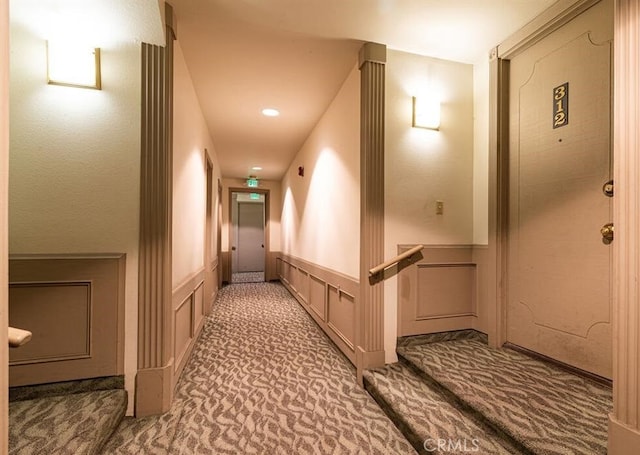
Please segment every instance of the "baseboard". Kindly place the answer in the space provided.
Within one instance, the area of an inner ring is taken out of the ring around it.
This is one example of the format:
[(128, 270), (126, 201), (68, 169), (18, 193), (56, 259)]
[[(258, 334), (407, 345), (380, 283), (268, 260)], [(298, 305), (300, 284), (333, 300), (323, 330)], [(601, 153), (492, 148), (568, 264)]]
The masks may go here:
[(169, 410), (171, 406), (173, 395), (173, 373), (174, 363), (172, 358), (167, 364), (160, 368), (139, 369), (136, 378), (135, 405), (134, 413), (137, 418), (153, 415), (161, 414)]
[(609, 417), (609, 429), (608, 452), (609, 455), (636, 455), (640, 446), (640, 431), (627, 426), (616, 420), (611, 414)]

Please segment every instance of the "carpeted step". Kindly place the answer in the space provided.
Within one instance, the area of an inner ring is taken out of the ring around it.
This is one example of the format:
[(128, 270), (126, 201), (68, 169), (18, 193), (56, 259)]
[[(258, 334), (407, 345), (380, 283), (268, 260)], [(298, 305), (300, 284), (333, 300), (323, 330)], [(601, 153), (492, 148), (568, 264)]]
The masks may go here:
[(155, 455), (167, 455), (173, 453), (181, 453), (181, 448), (171, 448), (173, 441), (184, 410), (183, 400), (175, 399), (169, 411), (161, 415), (155, 415), (141, 418), (125, 417), (103, 448), (101, 453), (105, 455), (137, 455), (147, 453)]
[(79, 393), (12, 402), (9, 405), (9, 454), (67, 454), (97, 454), (123, 418), (127, 405), (127, 392), (120, 389)]
[(612, 387), (572, 373), (555, 365), (538, 360), (511, 349), (493, 349), (477, 338), (463, 339), (446, 341), (418, 343), (404, 343), (398, 347), (399, 357), (428, 381), (433, 381), (450, 392), (462, 406), (473, 410), (499, 431), (505, 434), (534, 454), (607, 454), (607, 439), (608, 415), (612, 408)]
[(431, 387), (410, 368), (399, 363), (363, 372), (365, 388), (373, 397), (419, 453), (456, 453), (471, 452), (475, 453), (513, 455), (525, 453), (506, 438), (470, 415), (462, 411), (448, 401), (439, 391)]

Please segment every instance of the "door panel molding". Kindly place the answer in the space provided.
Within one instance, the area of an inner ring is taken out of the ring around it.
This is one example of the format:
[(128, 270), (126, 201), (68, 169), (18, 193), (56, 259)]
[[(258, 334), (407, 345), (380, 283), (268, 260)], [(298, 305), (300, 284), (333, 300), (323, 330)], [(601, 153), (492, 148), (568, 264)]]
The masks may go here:
[(529, 23), (502, 42), (497, 48), (497, 57), (504, 59), (511, 59), (518, 55), (563, 26), (567, 24), (591, 7), (600, 2), (601, 0), (559, 0), (552, 5)]

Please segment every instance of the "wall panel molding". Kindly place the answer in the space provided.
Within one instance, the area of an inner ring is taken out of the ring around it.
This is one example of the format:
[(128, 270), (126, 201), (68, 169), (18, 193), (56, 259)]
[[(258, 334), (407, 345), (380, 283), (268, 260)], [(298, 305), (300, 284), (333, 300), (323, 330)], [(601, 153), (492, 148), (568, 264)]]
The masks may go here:
[(359, 284), (355, 279), (323, 267), (298, 258), (281, 254), (276, 261), (276, 269), (280, 280), (289, 291), (320, 327), (355, 366), (356, 360), (355, 339), (356, 311), (360, 288)]
[[(398, 276), (398, 336), (405, 336), (456, 330), (475, 328), (478, 315), (477, 265), (474, 261), (473, 246), (467, 245), (425, 245), (422, 260), (402, 270)], [(410, 246), (400, 245), (398, 249), (398, 253), (408, 250)]]
[(640, 115), (640, 4), (634, 0), (617, 0), (615, 4), (614, 97), (614, 178), (615, 184), (614, 211), (615, 239), (613, 243), (614, 294), (613, 317), (613, 382), (614, 404), (609, 423), (609, 442), (608, 453), (613, 455), (637, 453), (640, 442), (640, 342), (640, 265), (638, 259), (640, 255), (640, 218), (638, 212), (640, 205), (640, 138), (638, 131)]
[(172, 382), (175, 387), (203, 328), (208, 308), (206, 304), (204, 291), (205, 269), (203, 268), (189, 277), (172, 291), (172, 322), (174, 337), (173, 351), (172, 356), (175, 360)]
[[(47, 333), (46, 339), (37, 337), (18, 350), (12, 351), (10, 366), (70, 360), (87, 359), (91, 357), (92, 336), (91, 323), (93, 310), (92, 287), (91, 281), (69, 281), (51, 282), (35, 281), (28, 283), (10, 283), (9, 288), (9, 300), (18, 303), (11, 307), (13, 320), (24, 321), (32, 332)], [(63, 323), (51, 325), (51, 318), (64, 314)]]
[(166, 412), (171, 406), (172, 394), (173, 334), (171, 304), (172, 238), (173, 106), (173, 42), (176, 38), (175, 31), (175, 20), (171, 6), (165, 3), (165, 23), (166, 47), (142, 43), (142, 109), (140, 219), (138, 309), (138, 371), (136, 379), (135, 414), (139, 417)]
[(12, 350), (10, 360), (10, 386), (21, 386), (107, 376), (123, 375), (124, 369), (124, 330), (125, 254), (62, 255), (21, 255), (11, 256), (9, 262), (9, 291), (10, 321), (12, 325), (33, 331), (32, 341), (18, 350)]

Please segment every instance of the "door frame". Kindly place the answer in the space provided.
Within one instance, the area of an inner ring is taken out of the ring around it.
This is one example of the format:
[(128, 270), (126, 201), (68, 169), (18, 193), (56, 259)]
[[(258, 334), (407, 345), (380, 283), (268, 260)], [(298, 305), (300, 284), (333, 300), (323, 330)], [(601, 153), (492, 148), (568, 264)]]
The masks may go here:
[(263, 188), (229, 187), (228, 190), (227, 226), (228, 230), (228, 262), (225, 269), (229, 271), (229, 281), (231, 284), (232, 278), (232, 247), (234, 238), (233, 231), (232, 213), (233, 207), (233, 193), (255, 193), (264, 195), (265, 199), (264, 204), (264, 219), (265, 227), (264, 234), (265, 238), (264, 271), (265, 282), (270, 275), (269, 263), (270, 251), (270, 190)]
[(204, 255), (203, 259), (205, 266), (205, 277), (204, 286), (206, 299), (207, 313), (215, 298), (217, 291), (217, 280), (215, 277), (215, 272), (216, 262), (212, 253), (214, 213), (214, 202), (215, 200), (213, 191), (214, 173), (214, 166), (207, 149), (205, 147), (204, 152), (205, 176), (206, 180), (205, 213)]
[(223, 190), (223, 186), (221, 181), (218, 177), (217, 181), (216, 216), (217, 245), (216, 254), (217, 284), (219, 289), (222, 288), (223, 282), (222, 250), (222, 230), (223, 208), (222, 198)]
[(574, 19), (602, 0), (559, 0), (516, 33), (508, 38), (490, 52), (489, 99), (490, 106), (489, 119), (489, 266), (489, 293), (488, 297), (489, 307), (488, 328), (489, 344), (494, 347), (501, 347), (507, 340), (507, 291), (506, 287), (508, 267), (509, 175), (509, 119), (510, 60)]
[[(235, 240), (236, 254), (232, 254), (232, 273), (233, 271), (233, 260), (235, 255), (236, 263), (236, 269), (238, 273), (243, 273), (247, 271), (242, 268), (247, 268), (247, 259), (250, 257), (251, 266), (259, 267), (262, 262), (262, 272), (265, 273), (265, 246), (266, 226), (265, 201), (261, 200), (254, 202), (236, 200), (235, 204), (237, 208), (237, 217), (234, 232), (238, 235)], [(252, 251), (247, 255), (246, 247), (245, 243), (246, 239), (243, 235), (243, 228), (247, 227), (246, 215), (254, 216), (257, 218), (249, 221), (249, 225), (261, 228), (261, 253), (257, 248), (251, 247)], [(254, 222), (259, 220), (262, 221), (260, 225)], [(248, 210), (256, 212), (250, 214), (246, 212)], [(241, 246), (240, 237), (243, 236), (243, 241)], [(248, 272), (254, 272), (260, 270), (248, 270)], [(262, 260), (258, 261), (260, 255), (263, 256)]]

